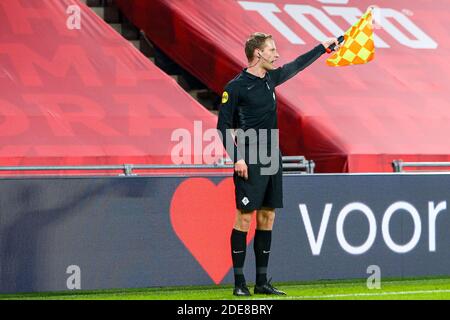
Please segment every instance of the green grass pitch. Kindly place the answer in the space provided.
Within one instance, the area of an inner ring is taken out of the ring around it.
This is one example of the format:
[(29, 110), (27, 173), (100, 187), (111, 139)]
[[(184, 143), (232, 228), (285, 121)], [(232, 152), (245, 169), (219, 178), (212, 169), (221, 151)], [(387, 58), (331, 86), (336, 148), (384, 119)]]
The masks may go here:
[[(287, 296), (283, 297), (254, 295), (249, 299), (278, 299), (309, 300), (324, 299), (339, 300), (344, 299), (357, 300), (361, 299), (365, 300), (378, 299), (386, 300), (413, 299), (421, 300), (450, 299), (450, 278), (429, 278), (401, 280), (395, 279), (381, 281), (381, 289), (368, 289), (365, 280), (322, 281), (298, 283), (275, 283), (278, 288), (286, 291)], [(129, 289), (85, 291), (76, 291), (41, 293), (9, 294), (1, 294), (0, 299), (43, 299), (48, 300), (71, 299), (94, 300), (196, 300), (230, 300), (235, 299), (246, 300), (242, 298), (237, 298), (232, 295), (232, 286), (225, 286), (170, 287), (161, 288)], [(253, 288), (249, 286), (252, 292)]]

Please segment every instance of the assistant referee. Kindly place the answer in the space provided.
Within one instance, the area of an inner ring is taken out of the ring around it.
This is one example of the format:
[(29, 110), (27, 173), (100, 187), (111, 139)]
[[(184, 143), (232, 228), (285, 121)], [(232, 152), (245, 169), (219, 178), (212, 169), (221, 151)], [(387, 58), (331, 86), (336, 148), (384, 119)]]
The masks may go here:
[[(267, 278), (267, 272), (271, 243), (272, 232), (275, 216), (275, 208), (283, 208), (281, 154), (278, 145), (278, 131), (275, 87), (282, 84), (310, 65), (322, 55), (330, 45), (335, 44), (335, 50), (339, 49), (337, 38), (331, 38), (318, 45), (310, 51), (300, 56), (293, 61), (278, 68), (274, 65), (279, 57), (272, 35), (257, 32), (251, 35), (245, 43), (245, 53), (248, 60), (248, 66), (226, 85), (222, 97), (217, 126), (228, 154), (234, 161), (234, 171), (235, 197), (237, 210), (234, 226), (231, 235), (231, 245), (235, 284), (233, 294), (237, 296), (247, 296), (251, 295), (246, 283), (243, 270), (246, 253), (246, 240), (251, 220), (252, 213), (256, 210), (257, 225), (254, 240), (254, 249), (256, 261), (256, 280), (254, 294), (264, 294), (285, 295), (284, 291), (276, 289)], [(260, 153), (262, 145), (272, 161), (268, 163), (261, 158)], [(232, 129), (240, 129), (237, 133)]]

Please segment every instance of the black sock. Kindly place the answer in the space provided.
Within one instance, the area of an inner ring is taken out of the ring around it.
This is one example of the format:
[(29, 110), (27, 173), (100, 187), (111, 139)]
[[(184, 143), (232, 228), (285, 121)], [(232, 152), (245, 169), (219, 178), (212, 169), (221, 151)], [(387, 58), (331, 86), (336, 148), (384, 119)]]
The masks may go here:
[(254, 247), (256, 263), (256, 285), (260, 286), (267, 282), (267, 269), (269, 258), (271, 243), (272, 230), (256, 230), (254, 241)]
[(234, 272), (235, 286), (240, 286), (246, 284), (245, 278), (243, 272), (243, 268), (245, 260), (246, 251), (247, 243), (246, 245), (247, 232), (243, 232), (235, 229), (233, 229), (231, 235), (231, 250)]

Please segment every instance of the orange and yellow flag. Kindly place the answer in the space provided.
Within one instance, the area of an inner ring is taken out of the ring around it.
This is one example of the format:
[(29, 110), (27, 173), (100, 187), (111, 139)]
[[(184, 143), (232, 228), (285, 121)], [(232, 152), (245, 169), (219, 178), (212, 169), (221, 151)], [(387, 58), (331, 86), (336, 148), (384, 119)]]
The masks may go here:
[(356, 23), (345, 33), (344, 37), (345, 41), (340, 50), (335, 53), (326, 61), (327, 65), (336, 67), (341, 66), (345, 66), (359, 64), (364, 64), (374, 59), (375, 49), (373, 37), (372, 14), (372, 8), (369, 8), (366, 13), (362, 16), (360, 20)]

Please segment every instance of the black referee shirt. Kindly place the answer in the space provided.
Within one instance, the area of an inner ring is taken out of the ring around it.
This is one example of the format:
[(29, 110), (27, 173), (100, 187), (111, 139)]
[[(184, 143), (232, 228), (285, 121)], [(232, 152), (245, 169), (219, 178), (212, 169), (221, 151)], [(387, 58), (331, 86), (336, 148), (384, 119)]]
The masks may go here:
[[(226, 139), (232, 139), (228, 141), (235, 141), (232, 136), (229, 129), (241, 129), (245, 131), (249, 129), (255, 129), (257, 133), (262, 129), (266, 129), (270, 138), (270, 129), (278, 129), (275, 87), (285, 82), (307, 67), (320, 57), (326, 51), (324, 45), (320, 44), (313, 49), (279, 68), (267, 72), (264, 78), (257, 77), (249, 73), (245, 69), (226, 85), (222, 98), (222, 103), (219, 112), (217, 128), (221, 133), (224, 145), (226, 149)], [(227, 150), (228, 154), (235, 162), (243, 158), (237, 150), (236, 144), (233, 144), (233, 150)]]

